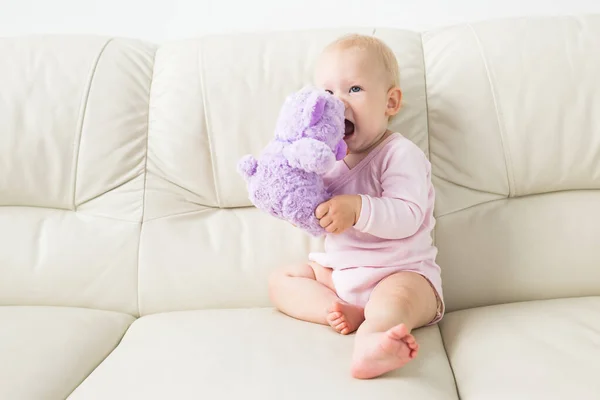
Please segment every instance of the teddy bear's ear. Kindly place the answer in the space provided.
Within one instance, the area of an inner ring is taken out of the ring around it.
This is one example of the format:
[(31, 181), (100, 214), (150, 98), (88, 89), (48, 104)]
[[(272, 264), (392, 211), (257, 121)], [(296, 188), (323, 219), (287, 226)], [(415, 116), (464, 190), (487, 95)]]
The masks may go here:
[(324, 113), (326, 103), (326, 99), (322, 95), (318, 93), (313, 93), (307, 100), (306, 107), (305, 105), (303, 118), (305, 123), (307, 127), (313, 126), (318, 123), (321, 119)]

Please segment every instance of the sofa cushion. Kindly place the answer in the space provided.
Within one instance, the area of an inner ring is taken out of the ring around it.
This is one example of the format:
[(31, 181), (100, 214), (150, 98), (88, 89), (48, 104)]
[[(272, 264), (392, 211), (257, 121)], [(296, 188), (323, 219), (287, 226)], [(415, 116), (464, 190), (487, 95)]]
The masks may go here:
[(587, 399), (598, 398), (600, 383), (598, 376), (600, 363), (600, 297), (577, 298), (527, 302), (486, 307), (449, 313), (440, 324), (443, 338), (456, 380), (460, 398), (464, 400), (516, 399)]
[(94, 216), (63, 210), (47, 209), (36, 207), (0, 207), (0, 305), (67, 306), (93, 308), (137, 314), (137, 266), (140, 224)]
[(327, 327), (295, 320), (269, 308), (176, 312), (142, 317), (133, 324), (120, 345), (72, 395), (69, 399), (237, 399), (241, 398), (292, 399), (326, 398), (333, 399), (396, 399), (400, 398), (421, 399), (457, 399), (454, 380), (444, 351), (438, 327), (434, 326), (414, 331), (422, 349), (419, 357), (405, 368), (376, 380), (362, 381), (350, 378), (350, 364), (353, 336), (341, 336)]
[(36, 400), (40, 399), (49, 400), (65, 399), (115, 347), (134, 318), (130, 315), (114, 312), (85, 309), (57, 307), (45, 307), (5, 306), (0, 308), (0, 378), (0, 399)]

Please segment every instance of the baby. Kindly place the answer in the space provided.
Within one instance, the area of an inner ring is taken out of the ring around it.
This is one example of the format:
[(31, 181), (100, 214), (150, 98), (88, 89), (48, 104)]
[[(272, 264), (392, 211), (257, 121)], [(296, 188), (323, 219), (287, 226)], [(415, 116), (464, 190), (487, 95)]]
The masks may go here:
[(310, 253), (307, 263), (276, 270), (270, 278), (269, 288), (272, 301), (281, 312), (298, 319), (328, 325), (341, 334), (356, 332), (351, 370), (353, 377), (363, 379), (373, 378), (401, 367), (416, 357), (419, 347), (411, 331), (416, 328), (437, 323), (444, 314), (440, 269), (435, 261), (437, 250), (432, 243), (431, 232), (435, 224), (433, 215), (434, 199), (430, 164), (423, 152), (413, 143), (398, 133), (388, 130), (389, 119), (399, 112), (402, 98), (397, 61), (389, 47), (374, 37), (358, 35), (343, 36), (325, 48), (318, 60), (315, 73), (315, 84), (342, 100), (345, 105), (347, 155), (324, 178), (333, 198), (317, 207), (314, 213), (328, 233), (325, 242), (325, 253)]

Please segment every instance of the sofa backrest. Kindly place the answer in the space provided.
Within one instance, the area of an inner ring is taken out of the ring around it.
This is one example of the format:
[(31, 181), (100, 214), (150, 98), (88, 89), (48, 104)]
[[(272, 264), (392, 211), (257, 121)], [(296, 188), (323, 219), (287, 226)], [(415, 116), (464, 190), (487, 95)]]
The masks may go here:
[[(313, 31), (217, 36), (153, 45), (134, 40), (67, 37), (5, 39), (0, 42), (0, 122), (0, 244), (0, 304), (62, 305), (107, 309), (138, 315), (177, 310), (269, 306), (266, 281), (270, 271), (285, 264), (305, 261), (308, 252), (321, 247), (323, 243), (251, 207), (243, 180), (236, 172), (236, 161), (246, 153), (257, 154), (270, 139), (283, 97), (311, 81), (313, 63), (322, 46), (348, 30)], [(517, 19), (456, 26), (422, 34), (394, 29), (358, 29), (386, 40), (399, 59), (404, 96), (402, 111), (390, 126), (418, 144), (432, 162), (437, 196), (435, 238), (448, 310), (515, 301), (600, 294), (600, 209), (600, 83), (593, 74), (600, 69), (600, 17)]]
[(439, 249), (438, 261), (443, 270), (444, 288), (449, 310), (501, 303), (563, 297), (600, 295), (600, 115), (600, 15), (583, 18), (525, 18), (458, 26), (423, 35), (426, 70), (430, 147), (437, 192), (435, 241)]
[(83, 307), (137, 313), (137, 276), (139, 240), (143, 207), (149, 95), (155, 46), (132, 40), (80, 37), (33, 37), (0, 39), (0, 305), (47, 305)]

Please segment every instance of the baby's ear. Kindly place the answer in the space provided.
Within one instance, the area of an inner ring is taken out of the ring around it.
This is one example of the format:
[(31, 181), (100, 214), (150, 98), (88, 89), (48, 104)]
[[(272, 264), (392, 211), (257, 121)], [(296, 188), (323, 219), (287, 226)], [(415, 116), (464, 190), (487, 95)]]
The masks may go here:
[(305, 106), (303, 112), (303, 123), (306, 127), (310, 127), (316, 125), (321, 119), (324, 113), (326, 102), (326, 100), (320, 93), (316, 92), (311, 94), (308, 98)]

